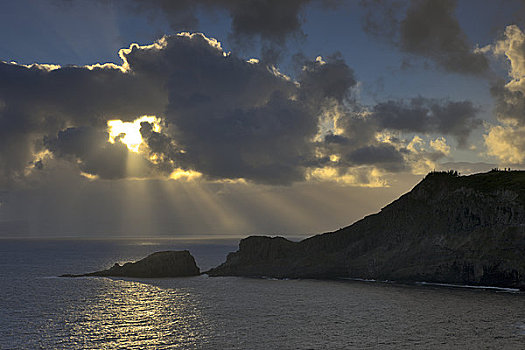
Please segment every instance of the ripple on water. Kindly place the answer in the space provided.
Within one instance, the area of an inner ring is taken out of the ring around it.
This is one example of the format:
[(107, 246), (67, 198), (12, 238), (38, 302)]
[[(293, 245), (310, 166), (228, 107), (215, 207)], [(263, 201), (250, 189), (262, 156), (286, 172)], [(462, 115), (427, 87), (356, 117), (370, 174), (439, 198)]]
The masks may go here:
[(96, 294), (83, 302), (77, 303), (60, 313), (63, 317), (49, 322), (43, 332), (51, 336), (42, 338), (39, 345), (44, 348), (82, 349), (91, 348), (114, 349), (138, 349), (191, 348), (206, 341), (206, 335), (200, 332), (205, 328), (205, 322), (199, 310), (198, 301), (193, 298), (192, 294), (180, 289), (165, 289), (149, 284), (126, 280), (98, 279), (99, 287), (95, 288)]

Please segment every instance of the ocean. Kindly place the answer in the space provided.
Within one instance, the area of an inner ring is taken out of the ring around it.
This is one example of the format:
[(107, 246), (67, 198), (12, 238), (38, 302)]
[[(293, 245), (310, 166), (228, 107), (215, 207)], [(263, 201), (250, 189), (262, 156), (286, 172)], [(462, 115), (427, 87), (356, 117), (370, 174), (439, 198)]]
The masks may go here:
[(155, 251), (189, 249), (202, 271), (218, 265), (225, 260), (227, 253), (238, 249), (236, 240), (8, 240), (0, 240), (0, 349), (354, 349), (525, 349), (525, 294), (500, 290), (467, 289), (442, 286), (416, 286), (358, 281), (283, 280), (201, 276), (185, 278), (150, 279), (96, 278), (60, 278), (56, 276), (66, 273), (83, 273), (111, 267), (114, 263), (138, 260)]

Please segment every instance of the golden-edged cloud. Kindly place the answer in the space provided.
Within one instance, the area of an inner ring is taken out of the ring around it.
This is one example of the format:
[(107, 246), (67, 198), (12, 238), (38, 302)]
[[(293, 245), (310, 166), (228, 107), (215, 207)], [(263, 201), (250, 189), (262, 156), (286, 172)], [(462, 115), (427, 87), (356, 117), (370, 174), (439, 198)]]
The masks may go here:
[(484, 135), (484, 138), (487, 149), (487, 154), (498, 158), (501, 162), (509, 164), (522, 164), (525, 160), (525, 126), (507, 125), (503, 126), (499, 125), (489, 127), (488, 133)]
[[(242, 181), (279, 185), (305, 181), (331, 181), (370, 186), (383, 186), (382, 175), (412, 169), (445, 156), (450, 151), (443, 138), (434, 139), (424, 152), (410, 147), (411, 134), (426, 135), (451, 135), (461, 146), (479, 122), (476, 116), (477, 109), (468, 101), (454, 101), (419, 98), (381, 102), (373, 106), (362, 106), (356, 97), (357, 80), (353, 71), (339, 54), (312, 58), (296, 57), (302, 69), (294, 79), (281, 72), (276, 66), (244, 59), (223, 50), (220, 42), (199, 33), (181, 33), (164, 37), (149, 45), (133, 45), (119, 52), (123, 64), (90, 65), (86, 67), (41, 65), (24, 66), (11, 63), (0, 63), (0, 86), (1, 96), (0, 121), (4, 127), (0, 132), (0, 181), (5, 184), (11, 179), (23, 177), (29, 163), (37, 171), (46, 167), (46, 159), (38, 159), (34, 156), (46, 150), (54, 157), (72, 162), (86, 176), (103, 179), (140, 178), (202, 179), (216, 181)], [(396, 135), (384, 140), (377, 136), (389, 132)]]
[(498, 125), (486, 124), (487, 132), (484, 137), (488, 155), (498, 158), (500, 162), (513, 164), (522, 163), (525, 159), (525, 144), (524, 140), (525, 132), (525, 35), (517, 25), (511, 25), (506, 27), (503, 38), (490, 45), (479, 50), (486, 52), (491, 52), (495, 55), (504, 58), (509, 64), (508, 81), (498, 81), (493, 84), (491, 91), (495, 99), (495, 110), (497, 119), (502, 123)]

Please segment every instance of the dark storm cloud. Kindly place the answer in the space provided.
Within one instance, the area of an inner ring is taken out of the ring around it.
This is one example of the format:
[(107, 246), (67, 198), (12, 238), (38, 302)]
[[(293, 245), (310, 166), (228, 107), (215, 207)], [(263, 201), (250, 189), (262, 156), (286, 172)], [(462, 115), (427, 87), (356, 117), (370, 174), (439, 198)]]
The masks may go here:
[[(259, 182), (274, 183), (287, 183), (304, 180), (304, 167), (314, 156), (313, 145), (310, 140), (317, 132), (318, 109), (305, 102), (298, 86), (275, 70), (264, 65), (249, 63), (232, 55), (224, 56), (222, 51), (210, 45), (201, 35), (168, 37), (165, 49), (152, 52), (137, 49), (126, 56), (132, 69), (144, 72), (159, 68), (157, 64), (149, 66), (149, 62), (168, 62), (162, 69), (167, 78), (166, 83), (170, 102), (164, 114), (168, 128), (164, 136), (143, 125), (143, 133), (152, 151), (168, 162), (173, 161), (172, 166), (199, 171), (212, 178), (243, 178)], [(331, 80), (342, 79), (334, 76), (324, 83), (329, 84)], [(318, 71), (313, 68), (312, 75)]]
[[(0, 85), (1, 98), (6, 105), (3, 110), (6, 114), (17, 113), (17, 118), (10, 119), (12, 124), (16, 120), (17, 127), (24, 128), (31, 128), (37, 121), (51, 125), (54, 121), (64, 121), (64, 116), (78, 123), (88, 122), (105, 123), (106, 118), (116, 113), (124, 120), (132, 119), (137, 113), (160, 112), (158, 105), (162, 103), (165, 97), (160, 89), (155, 87), (155, 77), (135, 76), (128, 74), (123, 74), (121, 70), (112, 65), (88, 67), (67, 66), (52, 70), (40, 65), (24, 66), (0, 62), (0, 74), (2, 78)], [(41, 120), (35, 120), (35, 115), (39, 116)]]
[(159, 11), (163, 13), (175, 31), (196, 29), (198, 24), (197, 11), (204, 11), (223, 10), (230, 14), (232, 34), (236, 40), (255, 37), (283, 44), (288, 37), (295, 34), (302, 34), (301, 27), (303, 20), (301, 14), (303, 8), (312, 0), (288, 0), (284, 1), (274, 0), (180, 0), (176, 1), (168, 0), (133, 0), (135, 10), (142, 12)]
[(346, 131), (341, 135), (329, 135), (325, 137), (325, 143), (357, 148), (372, 144), (377, 132), (386, 131), (396, 131), (408, 133), (433, 134), (447, 135), (455, 137), (459, 144), (463, 146), (472, 131), (481, 125), (481, 121), (477, 116), (477, 108), (469, 101), (453, 101), (428, 99), (420, 97), (409, 100), (393, 100), (379, 103), (367, 110), (364, 117), (350, 113), (344, 115), (338, 123)]
[[(346, 121), (346, 126), (345, 133), (341, 135), (325, 135), (324, 142), (318, 146), (327, 154), (337, 154), (340, 158), (336, 164), (344, 174), (345, 169), (362, 166), (368, 166), (378, 168), (390, 172), (397, 172), (409, 169), (410, 167), (408, 156), (410, 152), (406, 148), (406, 142), (401, 142), (401, 140), (395, 140), (396, 142), (387, 143), (381, 142), (376, 139), (377, 126), (368, 121), (364, 122), (358, 118)], [(329, 165), (334, 166), (327, 161), (319, 158), (317, 166)], [(358, 138), (354, 136), (363, 132)], [(355, 129), (359, 125), (360, 129)]]
[(241, 35), (245, 35), (249, 37), (259, 35), (264, 39), (282, 41), (291, 34), (299, 32), (303, 19), (300, 17), (302, 8), (311, 1), (309, 0), (292, 0), (288, 1), (256, 0), (247, 1), (239, 0), (227, 0), (223, 2), (223, 5), (230, 12), (232, 19), (232, 29), (234, 34)]
[(487, 59), (482, 52), (473, 52), (473, 48), (454, 14), (457, 4), (456, 0), (411, 0), (403, 18), (399, 18), (399, 12), (401, 8), (397, 2), (393, 6), (390, 2), (378, 1), (364, 3), (369, 9), (369, 15), (365, 17), (364, 29), (373, 34), (384, 37), (398, 46), (402, 51), (427, 58), (433, 61), (440, 67), (448, 71), (465, 74), (479, 75), (487, 72), (489, 68)]
[[(359, 106), (352, 94), (357, 82), (353, 72), (339, 55), (302, 61), (302, 68), (295, 81), (279, 72), (274, 66), (244, 60), (232, 54), (224, 54), (219, 43), (200, 34), (182, 34), (164, 37), (154, 44), (146, 46), (133, 45), (121, 52), (123, 66), (71, 67), (26, 66), (0, 63), (0, 165), (2, 186), (11, 179), (22, 176), (29, 169), (46, 169), (47, 156), (69, 161), (85, 173), (109, 179), (132, 177), (166, 176), (176, 169), (197, 171), (212, 179), (245, 179), (252, 182), (272, 184), (288, 184), (305, 179), (309, 169), (326, 166), (330, 161), (329, 154), (340, 155), (340, 162), (329, 165), (342, 168), (365, 165), (396, 172), (409, 168), (412, 155), (405, 142), (391, 138), (388, 144), (377, 139), (377, 133), (389, 130), (405, 132), (440, 133), (455, 136), (461, 144), (476, 123), (475, 110), (469, 102), (455, 102), (415, 99), (409, 102), (389, 101), (370, 108)], [(161, 131), (146, 122), (141, 123), (140, 131), (149, 148), (144, 150), (147, 154), (130, 152), (118, 138), (114, 144), (108, 142), (107, 121), (113, 119), (131, 121), (143, 115), (155, 115), (161, 119)], [(338, 125), (343, 134), (319, 138), (319, 118), (334, 113), (341, 116)], [(51, 155), (37, 155), (45, 149)]]
[(77, 163), (81, 171), (90, 174), (94, 174), (103, 179), (117, 179), (129, 177), (144, 177), (151, 174), (151, 164), (139, 154), (133, 152), (129, 152), (127, 146), (117, 139), (114, 143), (107, 142), (109, 133), (92, 128), (84, 127), (78, 128), (69, 128), (59, 132), (57, 136), (53, 138), (44, 138), (44, 145), (58, 157), (65, 158)]
[(209, 104), (207, 112), (212, 114), (210, 119), (203, 120), (201, 112), (180, 119), (177, 112), (171, 114), (179, 130), (177, 140), (185, 149), (191, 167), (210, 176), (220, 178), (232, 178), (241, 177), (259, 182), (286, 183), (303, 180), (305, 162), (313, 157), (313, 149), (309, 140), (317, 132), (317, 123), (316, 116), (304, 108), (301, 103), (288, 100), (281, 93), (275, 92), (264, 105), (242, 109), (238, 108), (222, 113), (212, 112), (213, 106)]
[(481, 120), (477, 118), (477, 110), (470, 101), (461, 101), (457, 102), (436, 100), (421, 98), (415, 98), (408, 102), (402, 101), (389, 101), (377, 104), (372, 110), (371, 119), (376, 122), (379, 127), (385, 129), (409, 132), (436, 133), (451, 135), (456, 138), (460, 146), (465, 146), (468, 137), (473, 130), (481, 125)]
[(352, 88), (357, 84), (357, 80), (355, 79), (353, 70), (347, 65), (340, 54), (336, 54), (326, 58), (326, 62), (320, 58), (315, 61), (309, 61), (303, 58), (302, 66), (303, 68), (299, 78), (301, 86), (301, 93), (304, 99), (313, 103), (318, 103), (323, 100), (332, 98), (340, 102), (346, 99), (350, 98), (349, 94)]
[(389, 172), (403, 171), (411, 167), (410, 163), (424, 159), (436, 161), (446, 155), (442, 151), (438, 150), (423, 150), (417, 151), (409, 146), (410, 141), (391, 136), (388, 137), (388, 142), (384, 142), (377, 139), (378, 132), (396, 132), (429, 135), (449, 135), (456, 139), (460, 147), (465, 146), (468, 137), (473, 130), (481, 125), (480, 119), (476, 117), (477, 109), (468, 101), (455, 102), (444, 100), (436, 100), (419, 97), (408, 101), (401, 100), (382, 102), (361, 113), (348, 112), (339, 119), (338, 126), (344, 130), (339, 135), (328, 134), (318, 146), (323, 149), (325, 154), (335, 154), (340, 155), (339, 167), (352, 167), (362, 165), (371, 165)]
[[(112, 66), (102, 68), (66, 67), (51, 70), (43, 66), (28, 67), (3, 63), (0, 67), (0, 83), (2, 106), (0, 117), (3, 148), (1, 152), (2, 170), (6, 178), (22, 174), (34, 160), (34, 154), (46, 148), (57, 157), (74, 158), (82, 171), (105, 178), (117, 178), (126, 176), (123, 160), (133, 156), (119, 142), (112, 144), (107, 143), (106, 124), (108, 119), (132, 120), (142, 115), (154, 114), (164, 119), (165, 129), (162, 134), (151, 132), (146, 137), (152, 150), (162, 161), (154, 167), (164, 173), (179, 167), (200, 171), (211, 178), (239, 178), (268, 183), (287, 183), (304, 179), (304, 166), (313, 156), (313, 147), (310, 141), (317, 131), (317, 113), (293, 97), (298, 95), (298, 86), (272, 67), (249, 63), (232, 55), (225, 55), (216, 42), (210, 41), (202, 35), (164, 37), (158, 44), (145, 47), (134, 46), (122, 52), (127, 72)], [(126, 175), (139, 176), (147, 164), (140, 161), (139, 172)]]
[(24, 171), (33, 164), (34, 154), (44, 149), (42, 141), (44, 135), (53, 135), (70, 125), (89, 125), (99, 128), (105, 128), (107, 120), (116, 117), (125, 120), (133, 119), (142, 114), (159, 112), (165, 97), (159, 89), (157, 84), (153, 84), (150, 77), (141, 77), (123, 74), (121, 70), (113, 67), (66, 67), (51, 70), (49, 66), (40, 65), (26, 66), (0, 62), (0, 184), (5, 185), (24, 175)]
[(402, 49), (407, 52), (417, 54), (431, 59), (447, 70), (460, 73), (475, 74), (480, 74), (488, 70), (488, 61), (482, 53), (473, 53), (467, 38), (454, 15), (456, 0), (412, 0), (410, 7), (407, 12), (406, 17), (401, 21), (400, 26), (401, 39), (400, 44)]
[(389, 171), (397, 172), (405, 169), (406, 165), (401, 151), (397, 149), (392, 145), (386, 144), (381, 145), (375, 145), (358, 148), (347, 155), (347, 160), (353, 164), (360, 165), (373, 165)]
[[(298, 57), (302, 67), (296, 84), (271, 67), (258, 63), (248, 63), (233, 55), (226, 55), (213, 43), (200, 34), (165, 37), (162, 49), (136, 47), (125, 55), (132, 71), (147, 75), (163, 75), (170, 102), (163, 115), (167, 128), (161, 132), (154, 132), (149, 124), (143, 123), (141, 131), (152, 152), (159, 161), (158, 167), (165, 172), (178, 168), (198, 171), (211, 178), (243, 178), (260, 183), (287, 184), (304, 179), (306, 167), (326, 166), (327, 158), (315, 156), (316, 146), (342, 156), (338, 166), (375, 165), (388, 171), (398, 171), (409, 167), (404, 160), (408, 152), (400, 141), (397, 147), (382, 144), (376, 140), (376, 133), (385, 130), (430, 133), (443, 133), (456, 137), (462, 145), (472, 129), (478, 125), (476, 110), (470, 102), (438, 101), (420, 98), (409, 101), (390, 101), (372, 108), (368, 118), (357, 117), (354, 111), (360, 109), (351, 93), (357, 83), (353, 72), (339, 55), (309, 61)], [(336, 108), (342, 116), (340, 126), (345, 130), (343, 135), (329, 135), (322, 144), (311, 142), (318, 131), (318, 115)], [(338, 137), (341, 142), (334, 142)]]

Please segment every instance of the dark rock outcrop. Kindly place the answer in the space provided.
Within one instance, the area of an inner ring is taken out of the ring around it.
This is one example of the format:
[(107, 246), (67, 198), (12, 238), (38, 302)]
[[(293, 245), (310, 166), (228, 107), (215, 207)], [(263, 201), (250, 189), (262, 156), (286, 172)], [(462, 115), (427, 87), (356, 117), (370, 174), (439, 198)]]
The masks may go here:
[(129, 262), (121, 266), (117, 263), (112, 267), (106, 270), (78, 275), (67, 274), (60, 277), (84, 277), (88, 276), (109, 277), (125, 277), (148, 278), (178, 277), (195, 276), (201, 273), (197, 266), (193, 257), (187, 250), (183, 251), (165, 251), (153, 253), (145, 258), (133, 263)]
[(237, 252), (229, 254), (225, 263), (207, 272), (210, 276), (264, 276), (282, 278), (332, 278), (341, 277), (389, 280), (404, 282), (419, 281), (523, 288), (525, 284), (525, 171), (494, 171), (487, 173), (463, 176), (452, 173), (431, 173), (411, 191), (384, 208), (379, 213), (368, 216), (352, 225), (334, 232), (317, 235), (296, 243), (279, 237), (272, 238), (259, 236), (249, 237), (241, 241)]

